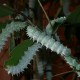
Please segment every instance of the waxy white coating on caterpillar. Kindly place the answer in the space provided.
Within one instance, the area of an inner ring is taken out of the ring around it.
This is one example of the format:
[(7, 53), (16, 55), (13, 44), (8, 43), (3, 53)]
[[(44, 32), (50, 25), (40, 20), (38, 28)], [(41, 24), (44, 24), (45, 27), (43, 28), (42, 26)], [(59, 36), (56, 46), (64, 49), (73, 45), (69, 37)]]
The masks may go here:
[[(52, 66), (49, 64), (47, 64), (46, 67), (47, 73), (46, 71), (46, 76), (47, 80), (52, 80), (52, 74), (51, 69), (52, 71)], [(49, 70), (51, 71), (48, 71)]]
[[(58, 22), (59, 23), (63, 23), (66, 19), (66, 17), (61, 17), (56, 19), (49, 21), (51, 22), (47, 24), (49, 25), (47, 25), (45, 30), (48, 35), (51, 35), (53, 33), (53, 29), (51, 28), (53, 28), (55, 23)], [(57, 41), (60, 41), (59, 36), (58, 37), (57, 33), (55, 33), (55, 39), (56, 37)]]
[(10, 73), (13, 75), (17, 74), (17, 75), (21, 72), (23, 72), (26, 67), (27, 69), (27, 65), (31, 63), (30, 62), (33, 58), (34, 55), (36, 55), (36, 50), (37, 52), (40, 47), (41, 49), (41, 44), (37, 43), (35, 43), (30, 47), (29, 47), (27, 51), (24, 52), (24, 56), (22, 56), (22, 59), (20, 59), (18, 64), (14, 66), (7, 66), (7, 69), (6, 69), (10, 75)]
[(12, 21), (11, 23), (6, 25), (6, 28), (3, 29), (1, 34), (0, 35), (0, 53), (1, 51), (2, 50), (4, 45), (5, 45), (5, 43), (8, 39), (6, 38), (10, 37), (11, 33), (13, 33), (15, 31), (19, 31), (21, 29), (25, 28), (26, 24), (26, 22), (16, 22)]
[[(34, 39), (32, 40), (37, 40), (37, 42), (39, 42), (43, 45), (50, 49), (51, 49), (51, 51), (57, 52), (57, 53), (62, 55), (63, 56), (69, 56), (70, 55), (69, 52), (70, 54), (70, 49), (68, 49), (68, 48), (63, 46), (60, 42), (56, 41), (51, 37), (48, 35), (47, 36), (45, 32), (41, 32), (37, 30), (37, 28), (29, 26), (27, 28), (27, 33), (29, 36), (30, 37)], [(37, 33), (37, 34), (36, 35), (36, 33)]]
[[(60, 42), (56, 41), (51, 37), (48, 35), (47, 36), (45, 32), (40, 32), (36, 27), (28, 26), (27, 29), (27, 33), (29, 37), (33, 38), (33, 40), (37, 40), (37, 42), (39, 42), (43, 45), (50, 49), (52, 49), (50, 50), (56, 52), (56, 53), (61, 55), (62, 56), (63, 56), (66, 61), (70, 66), (70, 67), (74, 68), (75, 66), (76, 70), (80, 70), (80, 64), (78, 64), (78, 63), (75, 59), (71, 57), (70, 53), (71, 53), (70, 49), (68, 49), (68, 48), (63, 46)], [(77, 72), (79, 77), (80, 77), (80, 72)], [(36, 33), (37, 33), (37, 34), (36, 35)]]
[(52, 33), (52, 27), (54, 27), (54, 25), (56, 22), (61, 23), (65, 21), (66, 19), (66, 17), (62, 17), (55, 19), (50, 21), (50, 23), (48, 23), (47, 27), (46, 25), (46, 33), (49, 35), (53, 34)]
[(40, 76), (42, 76), (44, 74), (44, 70), (43, 66), (44, 68), (42, 61), (38, 61), (40, 62), (37, 62), (37, 69)]

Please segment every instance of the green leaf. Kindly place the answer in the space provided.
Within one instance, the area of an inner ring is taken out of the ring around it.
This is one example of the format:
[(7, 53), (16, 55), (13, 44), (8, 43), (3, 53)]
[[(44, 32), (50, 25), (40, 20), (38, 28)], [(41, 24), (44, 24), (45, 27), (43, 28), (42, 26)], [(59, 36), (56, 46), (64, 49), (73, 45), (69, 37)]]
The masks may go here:
[(0, 23), (0, 30), (6, 27), (6, 23)]
[(76, 23), (80, 23), (80, 6), (78, 6), (75, 11), (70, 14), (67, 18), (67, 22), (74, 24)]
[(24, 54), (24, 50), (25, 52), (28, 48), (29, 47), (33, 44), (33, 41), (31, 40), (26, 40), (14, 48), (10, 54), (11, 54), (11, 57), (6, 61), (4, 65), (5, 67), (9, 65), (9, 66), (13, 66), (18, 64), (19, 62), (19, 61)]
[(8, 16), (9, 15), (13, 14), (13, 11), (10, 7), (6, 6), (0, 5), (0, 17)]
[(0, 30), (6, 27), (6, 24), (11, 22), (11, 20), (6, 20), (6, 22), (4, 23), (0, 23)]

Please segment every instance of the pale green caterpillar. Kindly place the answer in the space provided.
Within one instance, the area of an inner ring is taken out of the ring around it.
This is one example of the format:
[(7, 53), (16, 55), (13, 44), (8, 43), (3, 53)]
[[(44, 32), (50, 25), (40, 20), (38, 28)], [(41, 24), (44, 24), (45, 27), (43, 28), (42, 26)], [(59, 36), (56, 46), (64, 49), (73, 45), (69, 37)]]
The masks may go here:
[(12, 73), (10, 74), (15, 75), (16, 74), (17, 75), (21, 73), (19, 72), (23, 72), (26, 67), (27, 69), (27, 65), (31, 63), (30, 62), (33, 58), (34, 55), (36, 55), (36, 50), (37, 52), (40, 47), (41, 49), (41, 44), (37, 43), (35, 43), (30, 47), (29, 47), (27, 51), (24, 52), (24, 56), (22, 56), (22, 57), (19, 61), (19, 63), (15, 66), (7, 66), (6, 70), (7, 70), (9, 74)]
[[(45, 34), (47, 33), (39, 31), (37, 27), (28, 26), (27, 29), (27, 33), (29, 37), (33, 38), (33, 40), (37, 40), (36, 41), (41, 43), (42, 45), (46, 46), (46, 48), (52, 49), (50, 50), (56, 52), (56, 53), (61, 55), (62, 56), (63, 56), (66, 61), (70, 66), (70, 67), (74, 68), (74, 66), (76, 70), (80, 70), (80, 66), (77, 61), (73, 58), (71, 56), (71, 50), (64, 46), (58, 41), (56, 41), (50, 36)], [(79, 76), (80, 76), (80, 72), (77, 71), (78, 75)]]
[(4, 45), (5, 45), (5, 41), (7, 41), (7, 38), (10, 37), (11, 33), (13, 33), (15, 31), (19, 31), (21, 29), (25, 28), (26, 24), (26, 22), (15, 22), (13, 21), (9, 24), (7, 24), (5, 29), (3, 29), (1, 34), (0, 35), (0, 53), (1, 51), (2, 50)]

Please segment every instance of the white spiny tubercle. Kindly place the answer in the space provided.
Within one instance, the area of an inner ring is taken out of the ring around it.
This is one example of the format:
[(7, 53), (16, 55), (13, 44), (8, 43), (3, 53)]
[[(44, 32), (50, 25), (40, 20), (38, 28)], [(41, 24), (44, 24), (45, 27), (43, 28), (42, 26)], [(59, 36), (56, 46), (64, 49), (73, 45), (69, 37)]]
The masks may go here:
[(61, 17), (54, 20), (57, 22), (62, 22), (66, 20), (66, 19), (65, 15), (64, 17)]
[(14, 66), (7, 66), (6, 70), (7, 70), (9, 74), (15, 75), (16, 74), (17, 75), (21, 73), (19, 72), (23, 72), (26, 67), (27, 69), (27, 65), (31, 63), (30, 62), (33, 58), (33, 56), (37, 53), (35, 52), (39, 50), (38, 49), (42, 47), (41, 44), (37, 43), (35, 43), (30, 47), (29, 47), (27, 51), (24, 52), (24, 57), (23, 55), (21, 59), (20, 59), (18, 64)]
[[(35, 38), (34, 40), (38, 40), (36, 41), (39, 42), (43, 45), (55, 52), (58, 52), (58, 54), (62, 54), (60, 55), (65, 56), (71, 55), (69, 54), (70, 52), (70, 50), (62, 45), (60, 42), (56, 41), (51, 37), (48, 35), (47, 36), (45, 32), (40, 32), (39, 30), (39, 34), (35, 37), (33, 36), (36, 35), (36, 31), (38, 34), (38, 32), (37, 28), (29, 26), (28, 26), (27, 30), (27, 34), (30, 36), (28, 37)], [(68, 52), (69, 53), (66, 52), (67, 50)], [(30, 31), (31, 31), (31, 32), (30, 33)], [(57, 51), (57, 50), (58, 50), (59, 51)], [(64, 54), (64, 52), (65, 52), (65, 53)]]
[(12, 21), (11, 23), (6, 25), (6, 28), (3, 29), (1, 34), (0, 35), (0, 52), (2, 50), (4, 45), (5, 45), (5, 41), (9, 40), (8, 39), (8, 37), (10, 37), (11, 33), (13, 33), (15, 31), (19, 31), (21, 29), (25, 28), (26, 24), (26, 22), (16, 22)]
[[(62, 45), (59, 41), (55, 41), (53, 38), (48, 35), (45, 34), (47, 33), (42, 32), (38, 31), (39, 30), (35, 27), (29, 26), (27, 28), (27, 33), (29, 37), (34, 38), (34, 36), (35, 34), (36, 36), (36, 30), (38, 34), (38, 32), (40, 33), (35, 37), (35, 39), (33, 39), (38, 41), (36, 42), (39, 42), (43, 45), (50, 49), (58, 54), (59, 54), (64, 57), (64, 58), (66, 61), (70, 66), (70, 67), (74, 68), (75, 66), (76, 70), (80, 70), (80, 66), (76, 60), (77, 59), (75, 59), (71, 56), (71, 52), (70, 49)], [(78, 76), (80, 76), (80, 72), (76, 72), (78, 73)], [(32, 31), (31, 33), (29, 32)], [(48, 36), (49, 36), (49, 37), (48, 38)], [(34, 33), (34, 32), (35, 32), (35, 33)]]

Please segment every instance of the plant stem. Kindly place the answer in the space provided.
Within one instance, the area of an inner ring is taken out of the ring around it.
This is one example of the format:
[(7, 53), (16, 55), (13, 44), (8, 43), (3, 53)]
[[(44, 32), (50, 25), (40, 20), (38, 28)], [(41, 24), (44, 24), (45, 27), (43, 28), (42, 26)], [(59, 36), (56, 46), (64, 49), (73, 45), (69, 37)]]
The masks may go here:
[(62, 6), (60, 6), (57, 11), (57, 12), (54, 17), (55, 18), (57, 18), (60, 13), (62, 9)]
[(38, 2), (44, 13), (47, 19), (51, 26), (52, 28), (52, 25), (48, 16), (41, 3), (40, 0), (38, 0)]
[(58, 74), (54, 75), (53, 77), (59, 76), (65, 74), (70, 73), (75, 71), (73, 70), (65, 72)]

